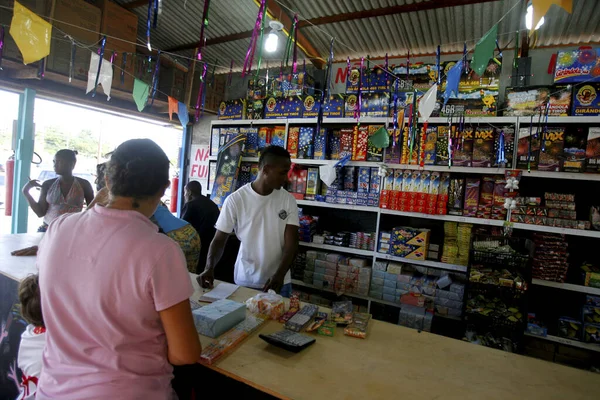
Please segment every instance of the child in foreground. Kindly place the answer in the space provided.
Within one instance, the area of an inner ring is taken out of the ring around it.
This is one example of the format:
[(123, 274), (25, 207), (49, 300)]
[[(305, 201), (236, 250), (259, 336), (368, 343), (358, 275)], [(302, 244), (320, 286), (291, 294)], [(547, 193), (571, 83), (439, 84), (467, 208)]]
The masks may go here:
[(20, 385), (21, 392), (17, 399), (20, 400), (30, 400), (35, 399), (38, 381), (41, 374), (42, 366), (42, 356), (45, 344), (46, 336), (46, 329), (44, 323), (42, 314), (39, 283), (39, 279), (38, 275), (30, 275), (21, 282), (18, 292), (22, 315), (29, 324), (26, 328), (21, 337), (17, 360), (18, 366), (22, 372), (22, 379)]

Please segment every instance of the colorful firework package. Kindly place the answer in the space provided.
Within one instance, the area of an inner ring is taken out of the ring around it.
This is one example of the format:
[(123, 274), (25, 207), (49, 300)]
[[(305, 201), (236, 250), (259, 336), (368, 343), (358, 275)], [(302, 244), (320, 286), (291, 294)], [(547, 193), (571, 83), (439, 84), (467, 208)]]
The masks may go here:
[(472, 166), (475, 167), (491, 167), (495, 159), (494, 156), (494, 129), (490, 127), (477, 127), (475, 131), (475, 135), (473, 143)]
[(572, 115), (577, 116), (596, 116), (600, 115), (600, 83), (590, 83), (583, 85), (574, 87), (573, 92), (573, 104)]
[(563, 159), (563, 163), (562, 170), (566, 172), (585, 172), (586, 156), (586, 133), (583, 128), (576, 128), (574, 129), (570, 127), (564, 136), (564, 146), (562, 155)]
[(506, 116), (525, 116), (538, 115), (540, 108), (545, 111), (546, 102), (549, 101), (549, 105), (548, 116), (566, 116), (570, 115), (571, 105), (571, 89), (567, 86), (532, 86), (534, 87), (516, 88), (506, 88), (506, 109), (503, 114)]
[(236, 188), (236, 182), (246, 139), (245, 135), (240, 135), (234, 137), (220, 148), (217, 159), (216, 177), (214, 185), (212, 189), (211, 200), (221, 208), (225, 200)]
[(563, 152), (565, 135), (565, 129), (560, 127), (552, 127), (547, 129), (545, 133), (543, 133), (541, 140), (544, 141), (544, 147), (541, 148), (539, 155), (538, 170), (543, 171), (553, 171), (557, 172), (561, 170), (561, 160), (563, 156)]
[(246, 100), (242, 99), (236, 99), (234, 100), (222, 101), (219, 106), (218, 113), (218, 119), (222, 120), (235, 119), (242, 119), (246, 112)]
[(586, 82), (593, 81), (600, 82), (600, 48), (595, 49), (591, 47), (585, 46), (575, 50), (559, 51), (557, 55), (557, 59), (554, 78), (554, 83), (565, 83)]
[(590, 127), (588, 133), (587, 141), (587, 145), (585, 154), (587, 162), (586, 169), (587, 172), (600, 172), (600, 128), (596, 127)]

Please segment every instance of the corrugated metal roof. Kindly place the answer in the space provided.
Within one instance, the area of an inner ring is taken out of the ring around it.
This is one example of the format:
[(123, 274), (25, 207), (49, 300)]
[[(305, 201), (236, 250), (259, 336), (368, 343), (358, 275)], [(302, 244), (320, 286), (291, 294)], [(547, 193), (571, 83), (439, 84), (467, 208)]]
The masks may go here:
[[(470, 49), (474, 47), (476, 41), (499, 20), (504, 16), (499, 25), (499, 44), (503, 47), (511, 42), (513, 46), (516, 29), (524, 29), (524, 18), (525, 2), (521, 0), (501, 0), (490, 2), (421, 11), (304, 27), (301, 31), (323, 57), (327, 58), (330, 36), (336, 37), (334, 49), (335, 59), (342, 60), (349, 57), (354, 59), (369, 55), (375, 57), (406, 55), (407, 51), (415, 55), (434, 53), (438, 44), (442, 46), (442, 52), (461, 52), (465, 41)], [(573, 13), (569, 14), (555, 5), (551, 8), (545, 17), (545, 23), (537, 32), (537, 46), (548, 46), (600, 42), (600, 8), (597, 0), (574, 0)], [(153, 47), (164, 49), (198, 41), (200, 33), (200, 23), (204, 2), (196, 0), (169, 0), (163, 2), (158, 28), (151, 31)], [(212, 0), (206, 37), (210, 39), (252, 30), (258, 9), (253, 0)], [(300, 19), (308, 19), (406, 4), (422, 3), (428, 0), (276, 0), (289, 15), (293, 15), (290, 9), (298, 12)], [(240, 69), (247, 50), (249, 38), (208, 46), (205, 51), (205, 58), (211, 62), (218, 60), (224, 67), (216, 72), (226, 72), (231, 59), (235, 60), (235, 71)], [(138, 41), (145, 44), (147, 7), (133, 9), (139, 18)], [(263, 58), (271, 66), (279, 65), (285, 46), (285, 37), (281, 37), (278, 51), (270, 54), (265, 53)], [(184, 51), (177, 54), (191, 56), (191, 51)], [(122, 5), (132, 0), (116, 0)]]

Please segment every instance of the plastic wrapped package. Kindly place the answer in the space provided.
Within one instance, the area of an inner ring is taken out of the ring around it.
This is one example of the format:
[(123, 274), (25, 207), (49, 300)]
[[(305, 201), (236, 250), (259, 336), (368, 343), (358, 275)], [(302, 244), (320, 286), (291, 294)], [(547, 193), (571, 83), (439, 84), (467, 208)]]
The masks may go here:
[(334, 302), (332, 306), (332, 310), (331, 315), (332, 321), (336, 323), (336, 324), (347, 325), (351, 323), (353, 318), (353, 307), (351, 301), (342, 301), (340, 302)]
[(257, 316), (249, 315), (246, 319), (224, 334), (216, 341), (203, 348), (201, 355), (201, 362), (208, 364), (212, 364), (225, 353), (231, 350), (254, 331), (264, 323), (267, 320), (261, 316)]
[(262, 315), (270, 319), (278, 320), (282, 316), (285, 311), (285, 304), (282, 296), (276, 294), (273, 290), (269, 290), (268, 293), (260, 293), (251, 298), (246, 301), (247, 308), (254, 314)]
[(371, 314), (359, 313), (355, 313), (353, 317), (353, 321), (351, 324), (344, 328), (344, 335), (365, 339), (366, 337), (368, 324), (371, 318)]

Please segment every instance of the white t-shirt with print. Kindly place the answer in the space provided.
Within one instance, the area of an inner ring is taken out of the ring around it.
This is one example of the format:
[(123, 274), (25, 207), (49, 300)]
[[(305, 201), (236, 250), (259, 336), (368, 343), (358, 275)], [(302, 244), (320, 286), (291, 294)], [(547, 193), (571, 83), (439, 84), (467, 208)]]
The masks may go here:
[(40, 377), (42, 368), (42, 357), (46, 339), (45, 329), (29, 324), (22, 334), (18, 352), (17, 363), (22, 372), (21, 392), (17, 400), (34, 400), (36, 394), (38, 381)]
[[(261, 289), (269, 278), (273, 276), (279, 267), (283, 254), (285, 225), (299, 226), (298, 208), (295, 198), (284, 189), (275, 190), (268, 196), (261, 196), (253, 190), (250, 184), (246, 184), (228, 197), (225, 201), (216, 225), (217, 230), (227, 233), (234, 231), (241, 243), (235, 266), (234, 277), (235, 283), (242, 286)], [(289, 270), (284, 279), (284, 284), (291, 283), (291, 275)]]

